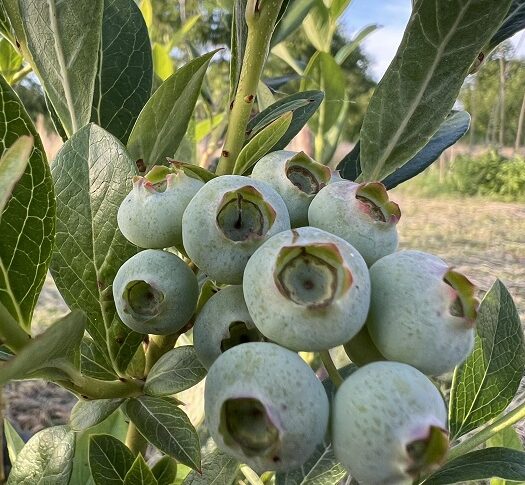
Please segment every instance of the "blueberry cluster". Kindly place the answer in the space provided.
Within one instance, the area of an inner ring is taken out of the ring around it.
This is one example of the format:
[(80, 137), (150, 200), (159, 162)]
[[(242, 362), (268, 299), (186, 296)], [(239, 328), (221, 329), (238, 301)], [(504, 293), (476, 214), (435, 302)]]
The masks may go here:
[[(286, 471), (300, 467), (328, 435), (339, 461), (363, 484), (407, 484), (442, 461), (448, 447), (446, 406), (440, 393), (428, 377), (447, 373), (466, 358), (473, 346), (477, 304), (472, 283), (437, 257), (418, 251), (397, 251), (400, 211), (380, 182), (356, 183), (341, 179), (338, 174), (301, 153), (277, 151), (259, 160), (250, 177), (233, 175), (218, 176), (205, 183), (177, 169), (158, 168), (134, 181), (134, 187), (119, 209), (118, 224), (125, 237), (144, 250), (127, 261), (118, 271), (113, 288), (118, 315), (131, 329), (146, 334), (171, 334), (183, 330), (194, 318), (193, 339), (198, 358), (209, 371), (204, 395), (207, 428), (220, 448), (260, 472), (269, 470)], [(297, 351), (322, 352), (341, 345), (359, 368), (344, 380), (331, 404), (319, 379)], [(211, 280), (219, 290), (196, 312), (199, 290), (199, 280)]]

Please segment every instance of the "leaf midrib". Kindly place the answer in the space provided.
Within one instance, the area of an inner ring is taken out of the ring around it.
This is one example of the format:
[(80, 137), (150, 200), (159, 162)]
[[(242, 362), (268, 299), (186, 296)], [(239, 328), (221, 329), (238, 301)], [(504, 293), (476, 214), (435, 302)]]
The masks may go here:
[[(466, 11), (471, 6), (471, 0), (469, 0), (461, 10), (456, 19), (453, 25), (438, 47), (435, 59), (428, 71), (421, 89), (410, 105), (408, 112), (400, 124), (394, 135), (376, 164), (374, 170), (371, 174), (371, 180), (378, 179), (387, 160), (393, 150), (397, 145), (401, 136), (410, 122), (426, 91), (432, 79), (436, 69), (441, 60), (445, 50), (450, 40), (456, 32), (458, 26), (463, 19)], [(419, 17), (419, 9), (414, 18), (414, 22), (416, 16)], [(423, 25), (421, 29), (424, 35)]]

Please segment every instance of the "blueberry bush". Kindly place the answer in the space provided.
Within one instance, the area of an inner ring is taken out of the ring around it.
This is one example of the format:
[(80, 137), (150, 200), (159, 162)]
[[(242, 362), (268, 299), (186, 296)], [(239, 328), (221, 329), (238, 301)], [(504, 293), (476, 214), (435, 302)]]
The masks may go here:
[[(34, 125), (6, 79), (0, 79), (0, 140), (0, 386), (14, 380), (41, 379), (58, 384), (79, 397), (68, 424), (46, 428), (24, 443), (9, 421), (4, 427), (11, 464), (7, 484), (104, 485), (232, 484), (327, 485), (343, 483), (436, 485), (482, 480), (525, 481), (525, 454), (512, 426), (525, 417), (525, 404), (519, 402), (510, 409), (525, 369), (525, 343), (516, 307), (504, 285), (497, 280), (481, 301), (471, 281), (436, 256), (418, 251), (398, 251), (397, 223), (403, 213), (387, 191), (422, 172), (468, 131), (470, 114), (452, 109), (466, 76), (475, 75), (492, 49), (525, 26), (524, 0), (412, 0), (413, 11), (399, 50), (371, 99), (356, 147), (340, 161), (333, 158), (347, 115), (341, 66), (360, 38), (333, 55), (330, 48), (337, 21), (351, 0), (235, 0), (230, 51), (194, 52), (194, 59), (174, 71), (152, 92), (154, 66), (146, 18), (133, 0), (3, 0), (0, 4), (0, 29), (4, 38), (40, 79), (53, 120), (65, 143), (50, 165)], [(285, 97), (269, 91), (261, 79), (268, 54), (301, 26), (317, 51), (301, 74), (301, 91)], [(36, 336), (30, 330), (33, 311), (48, 269), (71, 312)], [(206, 70), (218, 55), (230, 59), (230, 86), (223, 86), (225, 111), (218, 122), (195, 115), (208, 96)], [(195, 428), (179, 395), (205, 378), (205, 422)], [(307, 123), (315, 134), (315, 158), (284, 149)], [(216, 165), (200, 166), (196, 148), (210, 137), (223, 141)], [(343, 345), (352, 363), (338, 369), (329, 350)], [(304, 353), (319, 355), (324, 367), (321, 373)], [(438, 378), (454, 372), (450, 390)]]

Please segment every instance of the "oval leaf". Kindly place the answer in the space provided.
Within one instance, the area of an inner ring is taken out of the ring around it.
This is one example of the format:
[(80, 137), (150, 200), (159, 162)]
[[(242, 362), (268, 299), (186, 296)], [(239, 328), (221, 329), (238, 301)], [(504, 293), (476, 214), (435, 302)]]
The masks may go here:
[(73, 311), (49, 327), (46, 331), (30, 341), (14, 358), (2, 365), (0, 377), (0, 386), (5, 384), (10, 380), (34, 378), (38, 370), (52, 368), (54, 361), (62, 359), (70, 359), (73, 353), (78, 350), (85, 328), (86, 320), (84, 314), (78, 311)]
[(143, 457), (139, 454), (135, 460), (132, 466), (126, 475), (124, 482), (124, 485), (158, 485), (158, 483), (154, 476), (152, 472), (147, 465)]
[(163, 83), (150, 99), (140, 114), (133, 128), (127, 145), (130, 153), (134, 160), (143, 160), (146, 164), (147, 169), (158, 163), (164, 163), (166, 157), (173, 157), (188, 128), (201, 88), (207, 68), (216, 50), (193, 60), (179, 69)]
[(104, 0), (104, 5), (98, 71), (96, 75), (91, 120), (111, 133), (126, 144), (136, 119), (151, 95), (153, 72), (152, 52), (147, 28), (141, 12), (133, 0)]
[(72, 467), (75, 443), (74, 433), (68, 430), (66, 426), (58, 426), (42, 430), (32, 437), (20, 452), (9, 475), (7, 485), (23, 485), (28, 484), (51, 485), (68, 485)]
[(285, 10), (284, 14), (277, 24), (272, 36), (270, 47), (271, 48), (283, 41), (299, 28), (312, 7), (317, 0), (302, 0), (300, 1), (292, 1)]
[(262, 157), (271, 151), (273, 146), (282, 138), (290, 126), (293, 116), (293, 112), (286, 112), (277, 119), (268, 125), (246, 144), (239, 154), (234, 167), (233, 173), (240, 175), (247, 173)]
[(23, 440), (15, 429), (10, 422), (6, 419), (4, 419), (4, 423), (3, 430), (5, 437), (5, 441), (7, 448), (9, 458), (11, 463), (15, 463), (17, 457), (23, 448), (25, 444)]
[(107, 355), (100, 350), (92, 339), (86, 336), (82, 341), (80, 348), (80, 367), (82, 374), (98, 379), (105, 380), (115, 380), (116, 374), (112, 367), (111, 363), (108, 359)]
[(518, 451), (507, 448), (491, 447), (466, 454), (455, 459), (447, 463), (438, 471), (422, 482), (426, 485), (443, 485), (488, 479), (496, 477), (512, 481), (521, 481), (525, 480), (525, 452)]
[(118, 208), (132, 186), (132, 178), (136, 173), (135, 165), (127, 153), (125, 148), (115, 137), (96, 125), (90, 124), (78, 132), (62, 147), (52, 167), (57, 197), (57, 229), (56, 246), (51, 266), (51, 271), (58, 288), (70, 308), (80, 308), (88, 315), (87, 329), (100, 351), (109, 357), (115, 367), (124, 372), (144, 336), (128, 329), (117, 317), (112, 294), (112, 285), (116, 272), (124, 262), (137, 252), (137, 248), (126, 240), (117, 228), (117, 214)]
[(372, 96), (361, 130), (361, 165), (365, 180), (381, 180), (413, 157), (420, 149), (426, 145), (451, 110), (472, 63), (502, 22), (510, 6), (510, 0), (461, 0), (437, 4), (435, 0), (421, 0), (415, 3), (412, 14), (396, 56)]
[(98, 57), (102, 20), (103, 0), (94, 0), (87, 2), (48, 0), (19, 0), (20, 11), (29, 49), (38, 75), (67, 133), (71, 135), (90, 121), (95, 81), (98, 64)]
[(202, 473), (193, 471), (184, 479), (183, 485), (232, 485), (239, 469), (239, 464), (235, 459), (218, 449), (217, 448), (203, 457), (202, 466)]
[(152, 468), (152, 472), (159, 485), (173, 485), (176, 479), (177, 475), (177, 463), (174, 459), (170, 457), (165, 455), (158, 460)]
[(174, 403), (160, 398), (144, 396), (136, 399), (129, 399), (125, 406), (125, 412), (143, 436), (161, 451), (196, 470), (200, 470), (200, 448), (199, 439), (195, 429), (186, 414)]
[(29, 330), (32, 316), (40, 291), (44, 283), (52, 253), (55, 227), (55, 205), (53, 185), (49, 167), (41, 141), (31, 120), (17, 96), (4, 79), (0, 75), (0, 139), (4, 148), (9, 149), (22, 136), (31, 136), (34, 141), (34, 146), (23, 174), (14, 188), (0, 219), (0, 231), (2, 242), (0, 246), (0, 301), (20, 325)]
[(93, 480), (96, 485), (123, 485), (127, 473), (134, 463), (134, 457), (132, 452), (119, 440), (108, 434), (91, 435), (89, 445), (89, 464)]
[(101, 400), (89, 401), (85, 401), (79, 400), (73, 408), (71, 412), (70, 421), (70, 427), (75, 431), (82, 431), (92, 427), (102, 422), (118, 409), (125, 399), (99, 399)]
[(477, 321), (477, 334), (474, 350), (467, 360), (455, 370), (451, 392), (449, 416), (450, 438), (455, 439), (486, 423), (503, 412), (513, 399), (525, 370), (525, 346), (523, 332), (517, 310), (511, 296), (503, 284), (498, 279), (484, 298), (479, 309)]
[(198, 359), (193, 346), (182, 346), (174, 349), (163, 355), (152, 368), (148, 375), (144, 388), (144, 393), (154, 396), (167, 396), (181, 392), (194, 386), (204, 378), (207, 372)]

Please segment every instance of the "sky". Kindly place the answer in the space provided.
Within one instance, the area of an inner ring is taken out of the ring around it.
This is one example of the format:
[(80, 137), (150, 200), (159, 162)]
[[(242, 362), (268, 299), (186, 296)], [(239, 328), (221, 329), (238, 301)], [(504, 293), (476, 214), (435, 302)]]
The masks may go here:
[[(343, 27), (350, 35), (355, 33), (368, 24), (378, 24), (382, 27), (369, 36), (363, 45), (365, 51), (371, 61), (371, 68), (370, 73), (374, 79), (379, 80), (395, 55), (411, 12), (411, 0), (353, 0), (342, 19)], [(525, 59), (525, 40), (522, 33), (518, 33), (512, 40), (514, 45), (518, 47), (517, 55)]]

